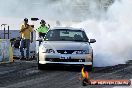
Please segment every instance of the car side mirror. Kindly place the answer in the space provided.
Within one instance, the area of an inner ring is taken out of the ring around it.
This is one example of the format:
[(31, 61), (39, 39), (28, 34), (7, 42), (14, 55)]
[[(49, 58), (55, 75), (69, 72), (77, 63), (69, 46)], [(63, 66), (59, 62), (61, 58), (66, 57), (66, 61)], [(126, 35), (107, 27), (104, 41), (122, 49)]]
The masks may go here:
[(95, 43), (97, 41), (94, 39), (90, 39), (90, 43)]

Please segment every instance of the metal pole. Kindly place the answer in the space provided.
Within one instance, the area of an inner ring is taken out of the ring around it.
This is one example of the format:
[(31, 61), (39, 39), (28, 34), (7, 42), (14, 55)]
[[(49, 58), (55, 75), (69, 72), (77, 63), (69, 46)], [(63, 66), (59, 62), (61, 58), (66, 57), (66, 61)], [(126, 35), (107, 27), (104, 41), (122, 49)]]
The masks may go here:
[(10, 36), (9, 29), (9, 24), (8, 27), (8, 40), (9, 38), (9, 34)]
[(8, 24), (2, 24), (1, 27), (4, 26), (4, 38), (4, 40), (6, 36), (5, 35), (6, 34), (5, 31), (5, 26)]
[(5, 38), (5, 25), (4, 27), (4, 40)]

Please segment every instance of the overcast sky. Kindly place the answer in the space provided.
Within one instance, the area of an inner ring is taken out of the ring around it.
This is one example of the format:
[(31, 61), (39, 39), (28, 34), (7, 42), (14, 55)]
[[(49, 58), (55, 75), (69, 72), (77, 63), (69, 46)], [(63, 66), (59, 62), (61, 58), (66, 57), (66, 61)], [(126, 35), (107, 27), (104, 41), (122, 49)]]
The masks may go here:
[(79, 18), (81, 19), (97, 13), (98, 9), (96, 4), (95, 6), (95, 3), (100, 0), (0, 0), (0, 17), (13, 17), (17, 18), (30, 17), (42, 17), (48, 19), (79, 19)]
[(50, 20), (73, 21), (85, 20), (89, 17), (94, 17), (100, 15), (100, 13), (97, 6), (99, 6), (95, 3), (99, 0), (0, 0), (0, 24), (5, 23), (11, 24), (10, 25), (14, 28), (18, 28), (20, 23), (22, 23), (22, 19), (26, 17), (29, 18), (36, 17), (41, 19), (41, 18), (46, 20)]

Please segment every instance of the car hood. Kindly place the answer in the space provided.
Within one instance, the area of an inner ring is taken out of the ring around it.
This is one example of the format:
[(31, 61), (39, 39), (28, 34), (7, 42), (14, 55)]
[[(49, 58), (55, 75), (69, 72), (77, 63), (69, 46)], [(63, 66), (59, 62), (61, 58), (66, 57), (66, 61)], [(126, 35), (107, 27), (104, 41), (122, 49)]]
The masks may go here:
[(59, 50), (80, 50), (89, 49), (89, 43), (87, 42), (73, 42), (69, 41), (71, 42), (67, 41), (49, 41), (51, 42), (47, 41), (44, 41), (42, 44), (42, 46), (46, 47), (45, 48)]

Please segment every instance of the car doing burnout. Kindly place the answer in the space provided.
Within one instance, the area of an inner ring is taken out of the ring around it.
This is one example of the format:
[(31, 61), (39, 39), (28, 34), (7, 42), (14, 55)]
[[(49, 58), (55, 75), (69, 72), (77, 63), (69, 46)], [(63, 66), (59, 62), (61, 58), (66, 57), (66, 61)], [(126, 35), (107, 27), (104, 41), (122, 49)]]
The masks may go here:
[(38, 60), (38, 69), (42, 69), (40, 68), (51, 65), (83, 65), (89, 69), (90, 70), (92, 70), (93, 62), (93, 50), (91, 46), (90, 47), (90, 43), (93, 43), (97, 41), (95, 39), (91, 39), (89, 40), (84, 30), (82, 29), (70, 28), (64, 27), (60, 27), (58, 28), (54, 28), (49, 30), (46, 35), (41, 44), (39, 47)]

